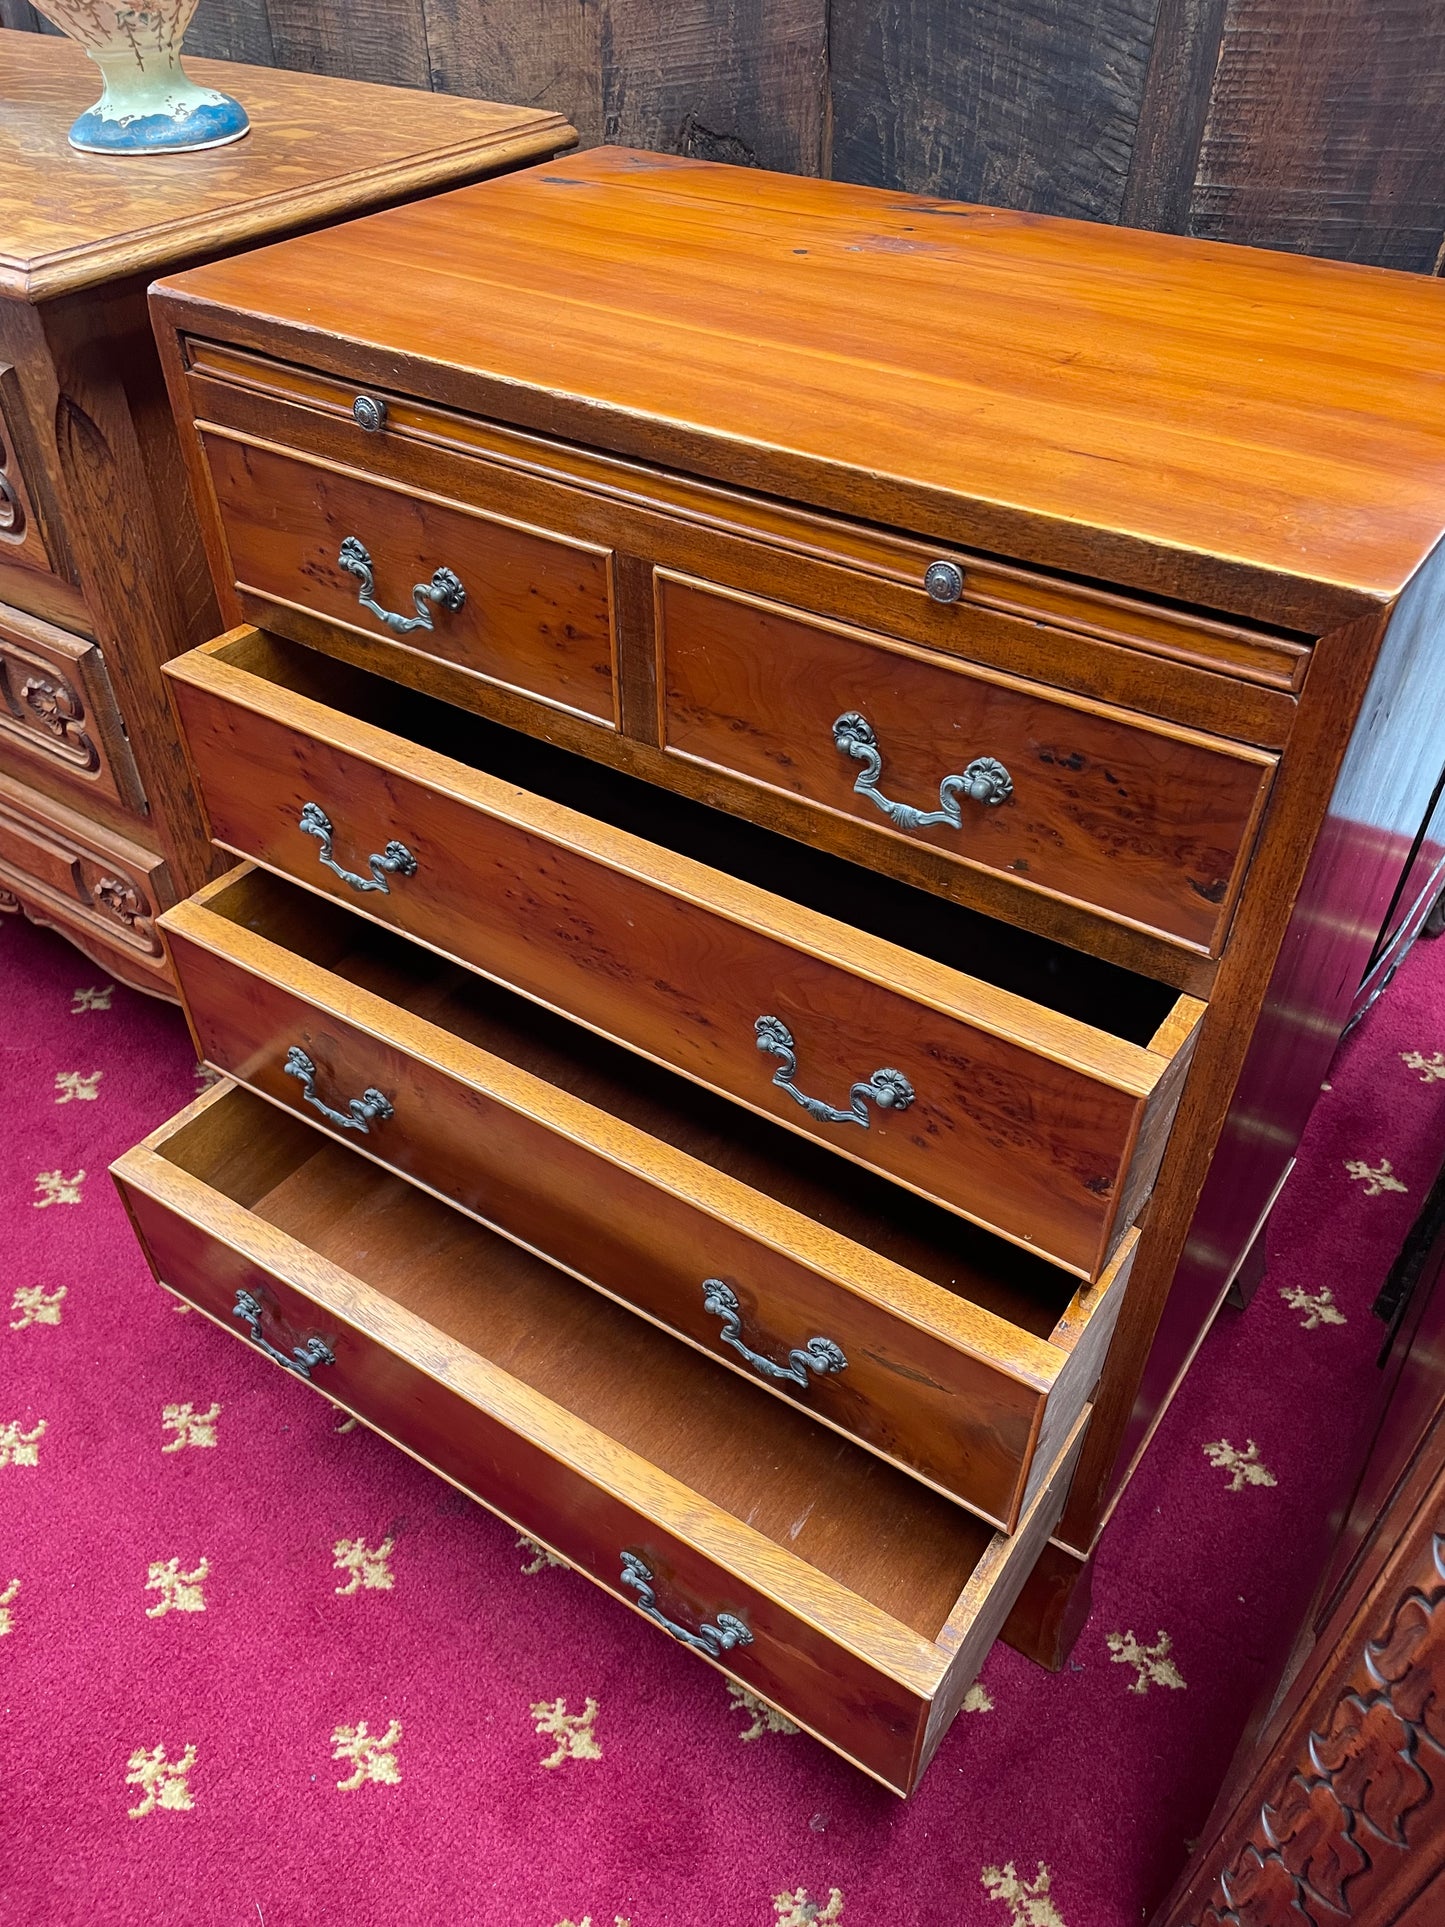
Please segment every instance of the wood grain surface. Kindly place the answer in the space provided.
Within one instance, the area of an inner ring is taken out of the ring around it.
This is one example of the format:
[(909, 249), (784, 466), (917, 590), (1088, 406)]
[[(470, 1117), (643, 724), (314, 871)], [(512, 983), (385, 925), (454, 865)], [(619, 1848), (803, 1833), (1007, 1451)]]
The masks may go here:
[[(987, 1527), (577, 1284), (399, 1180), (392, 1179), (245, 1093), (223, 1085), (113, 1167), (155, 1274), (229, 1326), (238, 1289), (258, 1296), (269, 1341), (286, 1348), (317, 1335), (332, 1349), (336, 1363), (315, 1367), (316, 1385), (621, 1597), (620, 1554), (636, 1552), (654, 1573), (663, 1610), (693, 1626), (731, 1610), (753, 1635), (727, 1655), (728, 1671), (902, 1793), (920, 1772), (931, 1704), (950, 1675), (969, 1623), (1004, 1611), (1063, 1486), (1052, 1480), (1020, 1538), (996, 1546)], [(970, 1578), (988, 1559), (991, 1584), (968, 1592)]]
[[(801, 596), (809, 608), (1002, 668), (1028, 667), (1079, 693), (1124, 699), (1169, 719), (1264, 744), (1277, 745), (1309, 662), (1309, 644), (1287, 632), (1205, 617), (1199, 610), (1126, 595), (1110, 587), (1030, 570), (949, 539), (941, 543), (738, 490), (458, 414), (386, 387), (367, 391), (386, 408), (386, 433), (368, 435), (354, 420), (358, 381), (190, 335), (177, 342), (162, 334), (178, 414), (402, 483), (452, 494), (482, 509), (523, 511), (536, 521), (743, 588)], [(926, 570), (938, 559), (956, 562), (964, 578), (958, 602), (940, 605), (925, 593)]]
[[(956, 4), (956, 0), (771, 0), (765, 9), (728, 0), (688, 0), (661, 10), (643, 0), (611, 0), (606, 11), (577, 0), (349, 0), (344, 16), (312, 0), (205, 0), (187, 38), (192, 53), (554, 108), (576, 123), (586, 143), (604, 141), (1006, 205), (1430, 272), (1442, 242), (1439, 144), (1432, 141), (1445, 85), (1445, 49), (1433, 0), (1326, 0), (1304, 10), (1268, 0), (1126, 0)], [(48, 30), (28, 0), (0, 0), (0, 25)]]
[[(303, 1047), (316, 1066), (320, 1099), (344, 1116), (352, 1096), (379, 1087), (394, 1109), (362, 1133), (322, 1122), (319, 1126), (694, 1343), (712, 1357), (1012, 1529), (1084, 1405), (1127, 1284), (1131, 1239), (1099, 1286), (1076, 1293), (1066, 1276), (870, 1180), (547, 1014), (256, 869), (221, 880), (167, 916), (163, 929), (201, 1056), (287, 1109), (318, 1122), (285, 1062), (291, 1047)], [(720, 1279), (738, 1298), (747, 1346), (781, 1365), (818, 1333), (842, 1348), (847, 1367), (797, 1384), (762, 1376), (720, 1340), (720, 1319), (703, 1304), (705, 1280)]]
[[(1159, 0), (1148, 68), (1135, 131), (1124, 195), (1118, 217), (1127, 225), (1181, 232), (1189, 231), (1189, 209), (1219, 57), (1228, 0)], [(1242, 232), (1230, 238), (1247, 241), (1251, 238)]]
[[(1222, 946), (1275, 760), (1259, 752), (1145, 725), (1131, 715), (1063, 701), (1047, 686), (994, 677), (754, 598), (721, 593), (711, 584), (660, 573), (656, 581), (659, 708), (664, 749), (799, 795), (823, 811), (850, 813), (883, 835), (925, 840), (959, 861), (1016, 874), (1032, 884), (1183, 938), (1213, 953)], [(960, 795), (961, 822), (898, 830), (856, 785), (861, 765), (837, 747), (832, 726), (848, 713), (861, 714), (873, 733), (883, 768), (875, 785), (888, 800), (937, 813), (940, 783), (982, 756), (1004, 763), (1013, 784), (1008, 800), (993, 806)]]
[[(611, 557), (608, 550), (495, 516), (480, 516), (442, 498), (383, 487), (360, 472), (303, 462), (281, 450), (205, 434), (204, 443), (234, 578), (240, 587), (291, 602), (400, 648), (449, 661), (458, 668), (612, 725), (617, 712), (612, 613)], [(428, 627), (413, 628), (403, 639), (358, 601), (362, 583), (338, 564), (339, 551), (348, 537), (361, 541), (374, 562), (373, 598), (406, 621), (416, 618), (413, 584), (429, 584), (438, 567), (449, 567), (464, 587), (462, 608), (427, 605)]]
[(969, 6), (940, 5), (937, 0), (833, 0), (828, 10), (834, 129), (832, 170), (839, 179), (918, 192), (946, 192), (961, 198), (1095, 220), (1118, 220), (1149, 59), (1158, 0), (977, 0)]
[[(140, 850), (117, 864), (117, 885), (142, 905), (133, 925), (58, 901), (40, 887), (54, 872), (31, 837), (36, 866), (19, 898), (33, 917), (44, 915), (129, 982), (162, 993), (167, 985), (157, 945), (140, 950), (129, 938), (175, 892), (194, 888), (215, 870), (159, 673), (160, 661), (216, 633), (220, 619), (146, 310), (146, 283), (155, 270), (481, 174), (571, 144), (572, 130), (555, 114), (349, 87), (312, 77), (199, 64), (197, 77), (245, 95), (255, 123), (243, 142), (206, 154), (121, 158), (81, 154), (68, 145), (68, 126), (96, 98), (100, 76), (79, 45), (58, 33), (34, 34), (34, 10), (11, 6), (0, 29), (0, 173), (8, 184), (0, 219), (0, 618), (4, 624), (4, 690), (0, 694), (0, 768), (25, 782), (42, 817), (51, 803), (79, 809), (85, 821), (65, 847)], [(271, 59), (269, 34), (251, 50)]]
[[(71, 566), (63, 529), (58, 522), (50, 483), (27, 422), (20, 373), (11, 363), (0, 359), (0, 558), (10, 566), (61, 576), (69, 574)], [(0, 328), (0, 338), (10, 332)]]
[[(399, 387), (452, 406), (883, 523), (1312, 633), (1395, 595), (1440, 537), (1445, 476), (1445, 287), (1377, 273), (1160, 237), (623, 151), (599, 150), (213, 266), (166, 285), (163, 319), (206, 333), (206, 315), (226, 306), (228, 338)], [(368, 286), (363, 317), (350, 292)]]
[(1445, 15), (1432, 0), (1329, 0), (1304, 10), (1284, 0), (1228, 0), (1203, 141), (1188, 209), (1191, 233), (1437, 275), (1442, 247), (1445, 159), (1438, 126), (1445, 111)]
[[(766, 6), (734, 4), (732, 0), (678, 0), (663, 9), (647, 0), (610, 0), (606, 9), (559, 0), (421, 0), (433, 85), (449, 92), (531, 101), (565, 114), (588, 142), (621, 140), (747, 165), (816, 172), (824, 160), (827, 139), (826, 20), (820, 0), (770, 0)], [(332, 27), (339, 55), (349, 64), (356, 55)], [(295, 0), (267, 0), (284, 17)]]
[[(748, 741), (770, 745), (765, 762), (794, 754), (765, 717), (753, 716), (726, 757), (672, 755), (656, 695), (672, 573), (737, 596), (716, 612), (746, 624), (758, 595), (770, 602), (780, 635), (819, 648), (824, 616), (935, 651), (953, 663), (997, 668), (1086, 701), (1043, 711), (1065, 726), (1094, 700), (1247, 744), (1274, 746), (1287, 740), (1310, 651), (1297, 640), (1001, 564), (991, 558), (740, 494), (506, 430), (385, 391), (367, 397), (386, 411), (386, 432), (367, 434), (352, 416), (359, 386), (201, 340), (165, 341), (177, 406), (197, 413), (200, 439), (185, 438), (226, 613), (841, 855), (1191, 990), (1205, 990), (1249, 838), (1221, 860), (1227, 876), (1201, 874), (1201, 847), (1168, 835), (1214, 751), (1221, 795), (1250, 813), (1246, 791), (1268, 773), (1268, 759), (1126, 720), (1101, 742), (1145, 745), (1150, 759), (1178, 755), (1180, 784), (1160, 784), (1132, 758), (1134, 803), (1096, 770), (1086, 814), (1101, 822), (1052, 846), (1060, 825), (989, 858), (1001, 821), (990, 813), (979, 856), (952, 854), (953, 837), (891, 834), (830, 746), (811, 790), (845, 807), (821, 808), (781, 765), (761, 787)], [(464, 502), (477, 517), (447, 520), (449, 550), (477, 552), (485, 594), (403, 638), (357, 608), (354, 584), (335, 567), (343, 525), (329, 526), (333, 491), (356, 500), (363, 469), (379, 486), (356, 510), (374, 527), (398, 526), (391, 573), (425, 579), (439, 550), (404, 533)], [(564, 706), (580, 678), (567, 667), (606, 620), (600, 607), (591, 619), (580, 571), (594, 550), (612, 558), (619, 732), (599, 733), (581, 712)], [(941, 605), (923, 587), (940, 550), (963, 577), (959, 601)], [(1077, 752), (1040, 740), (1057, 790), (1071, 785)], [(736, 700), (771, 700), (770, 674), (786, 674), (782, 651)], [(500, 564), (523, 554), (541, 571), (531, 595)], [(852, 702), (847, 688), (817, 727), (830, 745), (832, 720)], [(879, 665), (879, 652), (863, 647), (848, 660)], [(727, 625), (718, 660), (739, 654)], [(1001, 815), (1020, 824), (1019, 802)], [(1155, 818), (1166, 842), (1149, 842)]]
[(100, 798), (126, 813), (144, 806), (144, 794), (103, 655), (93, 642), (0, 604), (0, 766), (56, 794)]
[[(576, 137), (562, 115), (554, 110), (383, 93), (367, 96), (317, 77), (193, 60), (190, 70), (198, 81), (236, 94), (251, 114), (252, 130), (241, 142), (173, 164), (174, 156), (128, 157), (122, 169), (69, 147), (67, 126), (96, 99), (97, 73), (78, 44), (0, 29), (0, 167), (9, 188), (0, 220), (0, 293), (25, 301), (47, 298), (114, 277), (244, 245), (261, 236), (458, 181), (569, 146)], [(265, 59), (280, 50), (263, 40), (246, 48)]]
[(173, 883), (163, 858), (128, 837), (92, 823), (86, 816), (0, 774), (0, 892), (17, 902), (32, 922), (54, 927), (128, 983), (153, 993), (170, 994), (170, 982), (154, 918), (175, 896)]
[[(1148, 1002), (1118, 1011), (1122, 1036), (1079, 1021), (650, 842), (547, 801), (297, 693), (228, 659), (249, 646), (248, 638), (209, 645), (171, 666), (185, 735), (217, 842), (336, 898), (825, 1145), (886, 1174), (1086, 1277), (1097, 1277), (1146, 1196), (1163, 1142), (1144, 1126), (1151, 1109), (1165, 1117), (1179, 1098), (1168, 1057), (1129, 1037)], [(777, 1016), (795, 1038), (800, 1087), (846, 1110), (850, 1088), (885, 1068), (901, 1071), (917, 1093), (911, 1108), (869, 1107), (869, 1124), (816, 1121), (771, 1076), (780, 1066), (758, 1046), (754, 1021)], [(358, 893), (318, 863), (319, 846), (297, 826), (305, 803), (318, 803), (337, 826), (351, 868), (397, 839), (416, 857), (417, 871), (381, 892)], [(791, 868), (807, 869), (803, 854), (787, 846)]]

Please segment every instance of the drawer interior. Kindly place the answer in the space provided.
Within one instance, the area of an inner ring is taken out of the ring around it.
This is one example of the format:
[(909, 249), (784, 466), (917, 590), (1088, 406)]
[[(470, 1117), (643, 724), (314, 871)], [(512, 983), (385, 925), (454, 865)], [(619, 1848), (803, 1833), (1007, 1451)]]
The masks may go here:
[(1133, 1044), (1146, 1048), (1174, 1007), (1178, 994), (1172, 987), (906, 885), (689, 799), (677, 796), (266, 632), (250, 631), (217, 653), (247, 672), (490, 775), (755, 885), (800, 906), (835, 918)]
[(937, 1637), (995, 1537), (991, 1527), (550, 1266), (237, 1087), (171, 1130), (160, 1147), (163, 1157), (401, 1306), (926, 1638)]
[(1040, 1338), (1049, 1338), (1078, 1291), (1078, 1280), (1042, 1259), (859, 1167), (845, 1166), (827, 1149), (748, 1112), (398, 935), (269, 872), (255, 868), (207, 897), (207, 909), (427, 1021), (674, 1147)]

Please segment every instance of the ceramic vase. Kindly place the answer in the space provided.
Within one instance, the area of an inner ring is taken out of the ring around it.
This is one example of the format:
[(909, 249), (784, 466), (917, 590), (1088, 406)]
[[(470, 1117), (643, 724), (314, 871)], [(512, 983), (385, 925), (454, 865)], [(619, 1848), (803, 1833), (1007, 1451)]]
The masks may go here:
[(123, 155), (191, 151), (223, 145), (243, 137), (250, 125), (244, 109), (230, 97), (192, 82), (182, 67), (179, 50), (199, 0), (148, 0), (131, 7), (118, 0), (36, 0), (37, 8), (83, 47), (102, 72), (103, 90), (100, 100), (77, 119), (70, 131), (70, 144), (84, 151)]

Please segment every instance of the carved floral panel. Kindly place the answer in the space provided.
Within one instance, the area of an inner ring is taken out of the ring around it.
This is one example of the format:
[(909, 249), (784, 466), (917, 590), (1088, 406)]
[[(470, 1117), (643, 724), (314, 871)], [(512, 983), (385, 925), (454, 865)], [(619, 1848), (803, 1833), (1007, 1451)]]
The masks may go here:
[(1423, 1868), (1418, 1854), (1423, 1834), (1445, 1824), (1433, 1811), (1445, 1782), (1445, 1533), (1437, 1530), (1406, 1579), (1381, 1636), (1368, 1641), (1324, 1720), (1304, 1737), (1297, 1759), (1277, 1798), (1263, 1803), (1250, 1836), (1215, 1880), (1197, 1912), (1186, 1916), (1192, 1927), (1339, 1927), (1340, 1921), (1386, 1920), (1411, 1899)]
[(13, 626), (0, 627), (0, 741), (57, 773), (63, 773), (131, 808), (141, 803), (140, 783), (100, 651), (93, 643), (32, 622), (23, 635)]

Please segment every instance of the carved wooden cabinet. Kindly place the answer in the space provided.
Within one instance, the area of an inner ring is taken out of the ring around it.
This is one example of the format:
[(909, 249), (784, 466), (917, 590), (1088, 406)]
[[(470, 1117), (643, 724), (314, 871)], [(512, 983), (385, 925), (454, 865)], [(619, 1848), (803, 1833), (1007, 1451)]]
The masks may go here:
[(216, 610), (147, 320), (144, 288), (155, 272), (554, 153), (574, 139), (559, 115), (197, 61), (196, 72), (248, 101), (254, 130), (241, 144), (214, 153), (119, 160), (72, 151), (66, 129), (98, 90), (98, 72), (71, 40), (0, 30), (0, 769), (0, 905), (60, 929), (112, 974), (142, 989), (175, 995), (153, 918), (208, 875), (211, 855), (159, 678), (163, 660), (215, 632)]
[(1092, 1553), (1113, 1501), (1278, 1191), (1439, 773), (1424, 746), (1445, 685), (1437, 540), (1445, 523), (1445, 288), (1402, 277), (604, 149), (167, 279), (153, 308), (227, 631), (167, 667), (213, 838), (243, 864), (160, 919), (201, 1054), (230, 1078), (116, 1169), (155, 1273), (899, 1792), (915, 1785), (995, 1633), (1057, 1665), (1085, 1610)]
[(1281, 1679), (1255, 1714), (1189, 1867), (1156, 1919), (1156, 1927), (1328, 1927), (1342, 1920), (1364, 1927), (1434, 1927), (1445, 1915), (1445, 1366), (1445, 1180), (1439, 1180), (1378, 1307), (1394, 1324), (1378, 1417), (1316, 1593)]

